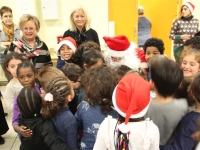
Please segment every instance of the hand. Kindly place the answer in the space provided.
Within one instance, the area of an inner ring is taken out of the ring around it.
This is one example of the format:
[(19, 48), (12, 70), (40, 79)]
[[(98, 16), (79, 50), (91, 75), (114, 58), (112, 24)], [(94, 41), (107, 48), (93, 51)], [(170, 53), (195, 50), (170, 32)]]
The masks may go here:
[(192, 138), (196, 141), (200, 141), (200, 131), (195, 132), (193, 135), (192, 133)]
[(190, 35), (181, 35), (181, 39), (186, 40), (190, 39)]
[(26, 128), (28, 127), (23, 126), (19, 126), (19, 133), (24, 137), (30, 137), (32, 134), (32, 130), (28, 129)]

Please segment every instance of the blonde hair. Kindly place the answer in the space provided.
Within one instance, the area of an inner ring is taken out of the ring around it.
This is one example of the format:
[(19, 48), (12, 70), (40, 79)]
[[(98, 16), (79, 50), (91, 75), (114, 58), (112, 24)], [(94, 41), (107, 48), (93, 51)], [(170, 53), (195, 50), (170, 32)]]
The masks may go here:
[(90, 29), (91, 20), (89, 16), (88, 15), (87, 10), (82, 6), (79, 6), (75, 7), (72, 11), (70, 15), (70, 30), (73, 31), (77, 31), (76, 25), (75, 25), (74, 21), (73, 16), (76, 11), (82, 10), (84, 13), (86, 19), (85, 23), (85, 27), (86, 31)]
[(22, 30), (23, 29), (23, 25), (27, 22), (31, 20), (32, 21), (33, 21), (36, 27), (36, 30), (39, 31), (40, 27), (40, 23), (39, 19), (35, 16), (29, 14), (25, 14), (20, 18), (19, 25), (20, 29)]
[(195, 56), (195, 60), (200, 64), (200, 50), (192, 48), (187, 49), (189, 50), (184, 50), (183, 49), (182, 54), (180, 58), (182, 64), (182, 62), (184, 57), (188, 55), (194, 55)]

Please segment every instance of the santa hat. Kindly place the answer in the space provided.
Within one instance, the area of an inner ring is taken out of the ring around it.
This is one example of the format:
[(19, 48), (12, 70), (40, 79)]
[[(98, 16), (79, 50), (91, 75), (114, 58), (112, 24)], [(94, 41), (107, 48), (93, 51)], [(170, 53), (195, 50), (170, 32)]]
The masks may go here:
[(138, 118), (143, 117), (146, 113), (148, 109), (150, 101), (150, 84), (137, 74), (131, 73), (126, 75), (119, 81), (119, 82), (114, 91), (112, 97), (112, 101), (116, 111), (123, 117), (125, 117), (125, 122), (121, 124), (118, 126), (120, 131), (123, 133), (128, 133), (130, 130), (128, 123), (130, 118)]
[(184, 5), (188, 7), (191, 13), (194, 11), (195, 6), (190, 2), (186, 2)]
[(57, 46), (56, 49), (57, 56), (60, 56), (60, 54), (59, 50), (63, 44), (65, 44), (70, 47), (73, 51), (75, 54), (75, 52), (77, 48), (76, 42), (73, 38), (69, 37), (64, 37), (66, 38), (63, 38)]

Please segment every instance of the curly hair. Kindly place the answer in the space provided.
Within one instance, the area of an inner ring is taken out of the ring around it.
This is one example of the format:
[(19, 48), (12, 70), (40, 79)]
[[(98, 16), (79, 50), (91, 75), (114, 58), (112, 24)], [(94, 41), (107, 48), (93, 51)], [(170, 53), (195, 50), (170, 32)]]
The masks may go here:
[(62, 68), (62, 70), (66, 77), (68, 77), (68, 79), (72, 81), (77, 82), (79, 77), (81, 77), (81, 75), (83, 72), (83, 70), (77, 65), (73, 63), (69, 63), (65, 64)]
[(82, 56), (83, 52), (93, 49), (98, 51), (101, 52), (101, 50), (100, 46), (96, 43), (92, 41), (88, 41), (84, 43), (79, 46), (77, 50), (68, 62), (71, 62), (76, 64), (80, 66), (81, 67)]
[(132, 70), (132, 69), (125, 65), (121, 65), (117, 70), (116, 73), (119, 75), (120, 79), (129, 71)]
[(182, 63), (185, 56), (190, 55), (194, 55), (195, 56), (195, 60), (200, 64), (200, 50), (199, 49), (191, 48), (187, 49), (189, 50), (183, 50), (181, 55), (180, 58), (180, 62)]
[(184, 46), (185, 46), (196, 49), (200, 50), (200, 36), (197, 36), (193, 37), (185, 41)]
[(57, 77), (59, 78), (55, 78), (52, 80), (47, 82), (44, 87), (43, 87), (46, 93), (51, 93), (53, 96), (53, 101), (43, 101), (42, 106), (42, 115), (45, 119), (49, 119), (56, 115), (61, 109), (65, 108), (66, 102), (66, 97), (71, 94), (72, 90), (72, 86), (70, 82), (67, 78), (63, 77)]
[(84, 86), (87, 97), (87, 101), (88, 101), (90, 105), (100, 105), (101, 109), (101, 113), (104, 114), (108, 113), (108, 112), (112, 111), (112, 107), (111, 109), (112, 103), (112, 94), (118, 82), (118, 79), (116, 74), (114, 70), (105, 66), (94, 67), (96, 68), (87, 69), (84, 73), (89, 74), (91, 75), (87, 78), (89, 79), (88, 86), (86, 87)]
[(165, 50), (163, 41), (161, 39), (155, 38), (151, 38), (147, 40), (144, 45), (144, 51), (146, 55), (146, 52), (147, 48), (152, 46), (157, 48), (160, 53), (160, 54), (164, 54), (164, 50)]

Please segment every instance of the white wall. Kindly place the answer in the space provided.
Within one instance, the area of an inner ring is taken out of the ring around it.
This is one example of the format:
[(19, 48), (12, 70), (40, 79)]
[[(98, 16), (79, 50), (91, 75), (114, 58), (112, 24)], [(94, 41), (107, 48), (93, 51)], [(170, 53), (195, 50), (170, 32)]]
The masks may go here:
[[(69, 16), (71, 11), (76, 5), (80, 5), (84, 6), (87, 10), (92, 20), (91, 28), (95, 29), (98, 33), (101, 45), (103, 44), (103, 40), (102, 37), (108, 35), (108, 0), (57, 0), (58, 4), (58, 20), (43, 20), (42, 13), (42, 11), (41, 0), (26, 0), (31, 2), (31, 10), (32, 14), (37, 16), (40, 20), (41, 26), (40, 30), (38, 34), (41, 38), (48, 46), (50, 48), (55, 48), (57, 44), (57, 41), (56, 36), (61, 35), (63, 35), (66, 30), (68, 29), (69, 25)], [(3, 5), (8, 6), (12, 8), (14, 17), (14, 23), (18, 24), (20, 16), (19, 1), (21, 0), (0, 0), (0, 7), (5, 6)]]

